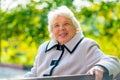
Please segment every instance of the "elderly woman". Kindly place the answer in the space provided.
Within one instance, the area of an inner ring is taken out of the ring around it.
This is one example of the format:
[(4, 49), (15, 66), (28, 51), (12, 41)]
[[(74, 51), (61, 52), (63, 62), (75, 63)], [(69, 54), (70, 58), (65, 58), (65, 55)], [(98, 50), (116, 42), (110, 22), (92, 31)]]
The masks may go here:
[(114, 57), (105, 56), (101, 50), (100, 50), (98, 45), (94, 40), (87, 38), (85, 38), (80, 27), (79, 23), (70, 9), (69, 10), (66, 6), (62, 6), (54, 10), (49, 12), (48, 17), (48, 28), (50, 33), (50, 37), (53, 39), (49, 41), (44, 43), (39, 47), (38, 54), (35, 60), (33, 68), (32, 67), (31, 72), (29, 72), (24, 76), (27, 77), (40, 77), (53, 76), (72, 75), (82, 74), (95, 75), (95, 80), (102, 80), (103, 76), (103, 73), (106, 73), (110, 76), (116, 76), (120, 71), (120, 65), (118, 60)]

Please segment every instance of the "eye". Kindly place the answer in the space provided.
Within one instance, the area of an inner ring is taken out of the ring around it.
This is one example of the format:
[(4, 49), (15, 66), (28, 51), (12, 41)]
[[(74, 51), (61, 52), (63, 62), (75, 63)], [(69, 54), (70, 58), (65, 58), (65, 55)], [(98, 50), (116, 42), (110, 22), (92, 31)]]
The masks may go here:
[(64, 26), (66, 26), (71, 25), (69, 23), (65, 23)]
[(53, 28), (58, 28), (60, 26), (57, 24), (53, 26), (55, 27)]

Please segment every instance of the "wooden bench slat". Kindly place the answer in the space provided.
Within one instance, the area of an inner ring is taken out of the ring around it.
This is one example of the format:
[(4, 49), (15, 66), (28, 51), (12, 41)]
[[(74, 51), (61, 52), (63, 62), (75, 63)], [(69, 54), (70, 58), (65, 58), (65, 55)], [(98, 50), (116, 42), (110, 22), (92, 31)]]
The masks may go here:
[[(94, 76), (86, 75), (74, 75), (70, 76), (55, 76), (42, 78), (31, 77), (33, 78), (29, 77), (31, 78), (18, 79), (16, 80), (95, 80), (95, 77)], [(115, 77), (115, 79), (108, 78), (110, 79), (108, 80), (120, 80), (120, 74), (119, 74)], [(103, 80), (107, 80), (109, 79), (104, 77)], [(12, 79), (11, 78), (11, 80), (12, 80)]]

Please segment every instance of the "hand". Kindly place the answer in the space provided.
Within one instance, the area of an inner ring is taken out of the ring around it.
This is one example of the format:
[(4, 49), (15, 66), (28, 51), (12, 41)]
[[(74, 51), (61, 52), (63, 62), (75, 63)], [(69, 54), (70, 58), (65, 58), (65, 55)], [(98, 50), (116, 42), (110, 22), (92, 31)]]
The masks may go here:
[(98, 66), (95, 66), (89, 70), (86, 74), (89, 75), (95, 75), (95, 80), (102, 80), (103, 76), (103, 74), (105, 71), (102, 67)]

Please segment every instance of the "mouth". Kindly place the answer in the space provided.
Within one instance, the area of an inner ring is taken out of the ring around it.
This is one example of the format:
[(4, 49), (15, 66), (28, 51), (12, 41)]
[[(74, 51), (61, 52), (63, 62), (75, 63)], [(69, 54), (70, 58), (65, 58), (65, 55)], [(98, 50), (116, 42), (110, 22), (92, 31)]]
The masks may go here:
[(65, 38), (68, 34), (69, 33), (62, 33), (58, 35), (62, 38)]

